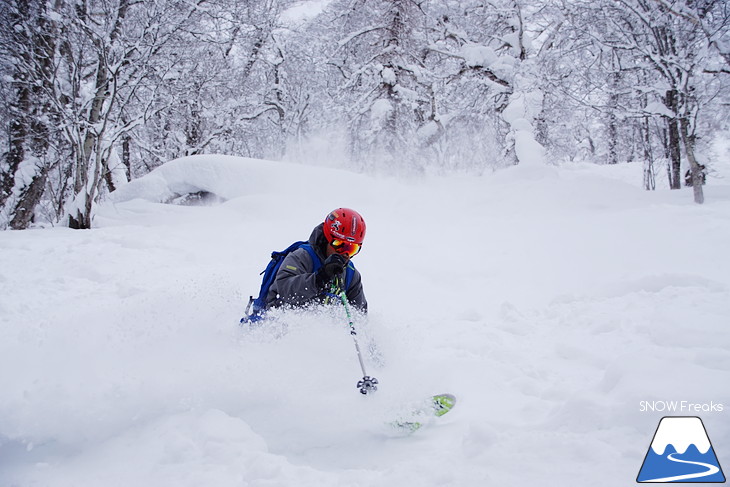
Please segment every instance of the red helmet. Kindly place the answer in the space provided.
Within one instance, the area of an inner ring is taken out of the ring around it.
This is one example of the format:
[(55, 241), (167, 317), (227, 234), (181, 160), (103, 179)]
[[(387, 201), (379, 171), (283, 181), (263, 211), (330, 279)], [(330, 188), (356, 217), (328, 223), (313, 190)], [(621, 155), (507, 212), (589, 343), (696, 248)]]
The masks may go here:
[(327, 215), (324, 222), (323, 230), (328, 242), (331, 243), (336, 240), (342, 240), (360, 245), (363, 243), (366, 231), (366, 225), (361, 215), (357, 212), (351, 209), (345, 208), (338, 208)]

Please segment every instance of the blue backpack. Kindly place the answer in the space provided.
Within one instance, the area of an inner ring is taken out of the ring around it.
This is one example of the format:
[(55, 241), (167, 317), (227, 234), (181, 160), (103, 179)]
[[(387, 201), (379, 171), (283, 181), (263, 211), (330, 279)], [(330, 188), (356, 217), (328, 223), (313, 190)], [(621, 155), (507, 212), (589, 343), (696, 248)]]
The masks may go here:
[[(248, 304), (246, 308), (245, 315), (240, 321), (242, 323), (254, 323), (264, 318), (264, 314), (266, 310), (266, 297), (280, 267), (286, 256), (292, 252), (300, 248), (304, 248), (309, 254), (313, 263), (313, 272), (317, 272), (322, 267), (322, 262), (310, 244), (306, 241), (298, 241), (281, 251), (276, 251), (272, 252), (270, 261), (265, 269), (261, 272), (263, 278), (258, 297), (250, 296)], [(354, 266), (351, 262), (346, 266), (345, 290), (349, 288), (351, 282), (354, 274)]]

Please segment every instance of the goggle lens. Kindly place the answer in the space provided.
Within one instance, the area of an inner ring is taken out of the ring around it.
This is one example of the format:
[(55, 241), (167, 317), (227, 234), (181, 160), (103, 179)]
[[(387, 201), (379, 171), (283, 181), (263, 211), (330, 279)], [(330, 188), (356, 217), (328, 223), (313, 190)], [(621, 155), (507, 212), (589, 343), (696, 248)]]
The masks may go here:
[(334, 248), (337, 253), (345, 255), (352, 257), (358, 253), (361, 249), (361, 244), (336, 239), (331, 242), (332, 247)]

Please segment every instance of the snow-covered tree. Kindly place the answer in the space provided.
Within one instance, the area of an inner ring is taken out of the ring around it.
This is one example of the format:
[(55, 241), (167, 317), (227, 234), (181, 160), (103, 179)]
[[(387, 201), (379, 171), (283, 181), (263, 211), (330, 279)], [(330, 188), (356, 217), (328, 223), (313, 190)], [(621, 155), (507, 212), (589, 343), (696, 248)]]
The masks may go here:
[[(57, 218), (67, 214), (69, 227), (90, 228), (93, 205), (105, 191), (111, 190), (131, 172), (120, 163), (131, 164), (128, 157), (117, 157), (117, 145), (129, 144), (134, 130), (148, 122), (175, 103), (171, 98), (160, 102), (159, 92), (182, 62), (177, 54), (186, 39), (196, 36), (194, 28), (212, 3), (205, 0), (193, 2), (156, 0), (142, 3), (125, 0), (105, 1), (59, 0), (53, 3), (38, 2), (6, 4), (3, 18), (8, 20), (17, 39), (9, 47), (3, 67), (14, 71), (18, 104), (13, 151), (8, 152), (8, 174), (23, 164), (18, 159), (30, 161), (28, 151), (21, 152), (22, 140), (27, 139), (30, 126), (55, 121), (53, 133), (42, 139), (58, 141), (54, 158), (40, 165), (36, 176), (24, 178), (27, 189), (33, 187), (40, 196), (45, 191)], [(27, 203), (22, 210), (32, 215), (36, 205)], [(26, 215), (24, 226), (32, 219)], [(22, 123), (24, 113), (29, 122)], [(35, 160), (46, 160), (35, 155)]]
[[(718, 49), (720, 34), (708, 34), (700, 19), (706, 19), (719, 8), (719, 2), (678, 1), (673, 3), (641, 0), (608, 0), (604, 2), (575, 2), (565, 9), (572, 37), (569, 44), (573, 49), (569, 59), (576, 69), (554, 74), (561, 91), (579, 103), (600, 113), (604, 120), (604, 138), (608, 147), (608, 162), (617, 161), (619, 151), (627, 158), (627, 154), (636, 152), (653, 159), (652, 145), (659, 145), (657, 152), (667, 161), (667, 174), (670, 187), (679, 188), (682, 183), (682, 153), (695, 177), (695, 201), (703, 201), (701, 170), (695, 156), (696, 124), (702, 113), (701, 108), (707, 106), (717, 92), (716, 85), (720, 70), (712, 70), (721, 58)], [(616, 120), (627, 122), (617, 127)], [(648, 177), (647, 187), (653, 185)], [(576, 75), (576, 71), (587, 74)]]
[(337, 38), (329, 60), (333, 73), (340, 77), (334, 96), (338, 104), (344, 108), (348, 125), (353, 159), (364, 169), (384, 167), (394, 170), (422, 170), (422, 161), (409, 150), (416, 146), (411, 141), (418, 139), (418, 132), (433, 116), (432, 75), (424, 64), (425, 39), (424, 34), (425, 16), (418, 4), (410, 0), (379, 0), (375, 1), (345, 0), (330, 5), (329, 15), (338, 23)]
[(0, 85), (0, 113), (7, 122), (0, 145), (0, 227), (25, 228), (37, 217), (53, 223), (63, 220), (76, 229), (91, 227), (94, 204), (108, 192), (171, 159), (185, 155), (214, 152), (274, 159), (303, 157), (309, 139), (324, 139), (328, 149), (347, 145), (349, 158), (359, 170), (405, 173), (490, 168), (536, 161), (586, 160), (600, 163), (643, 162), (646, 188), (654, 188), (662, 166), (673, 189), (682, 185), (684, 169), (690, 167), (696, 200), (702, 201), (703, 160), (702, 139), (728, 121), (726, 107), (730, 85), (730, 13), (724, 0), (443, 0), (334, 0), (317, 4), (322, 11), (303, 15), (302, 3), (295, 0), (59, 0), (32, 2), (10, 0), (0, 3), (0, 73), (6, 82)]
[(57, 114), (46, 96), (53, 70), (53, 56), (56, 49), (58, 31), (56, 21), (45, 2), (29, 2), (14, 0), (1, 4), (0, 9), (0, 44), (1, 74), (9, 83), (3, 89), (3, 110), (7, 117), (8, 146), (0, 163), (0, 228), (7, 226), (17, 229), (27, 228), (34, 218), (34, 209), (41, 199), (49, 172), (54, 166), (54, 156), (56, 136), (51, 127), (57, 120)]

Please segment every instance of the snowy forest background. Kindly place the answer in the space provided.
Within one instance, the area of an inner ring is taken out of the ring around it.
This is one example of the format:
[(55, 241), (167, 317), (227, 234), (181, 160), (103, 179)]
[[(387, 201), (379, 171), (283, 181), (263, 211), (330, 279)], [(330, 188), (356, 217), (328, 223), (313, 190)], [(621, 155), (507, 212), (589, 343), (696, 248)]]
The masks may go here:
[(708, 145), (729, 126), (730, 80), (730, 5), (724, 0), (323, 0), (306, 2), (286, 0), (3, 0), (0, 4), (0, 117), (3, 121), (0, 145), (0, 228), (24, 229), (34, 224), (58, 224), (78, 228), (91, 228), (94, 205), (121, 185), (173, 159), (186, 155), (213, 153), (349, 167), (353, 171), (411, 176), (426, 173), (480, 173), (530, 161), (557, 164), (572, 161), (643, 164), (645, 189), (682, 187), (686, 169), (694, 170), (694, 200), (703, 202), (700, 163), (712, 174)]

